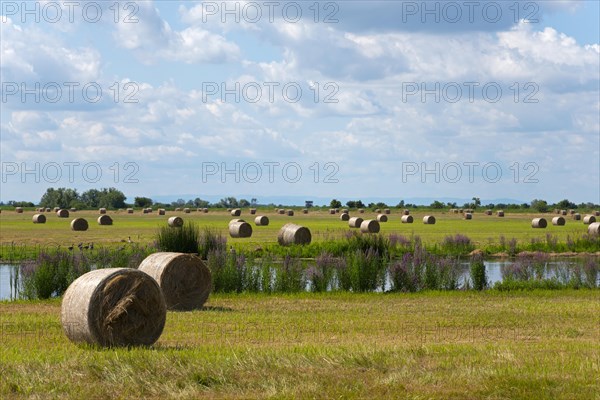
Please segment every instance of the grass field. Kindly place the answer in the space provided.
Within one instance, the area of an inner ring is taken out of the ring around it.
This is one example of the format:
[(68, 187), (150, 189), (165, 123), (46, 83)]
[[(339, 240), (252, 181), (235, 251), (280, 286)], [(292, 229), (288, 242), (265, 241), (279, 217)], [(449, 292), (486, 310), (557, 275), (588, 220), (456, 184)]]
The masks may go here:
[[(195, 221), (201, 226), (213, 227), (221, 231), (231, 245), (251, 249), (277, 242), (277, 232), (285, 223), (292, 222), (306, 226), (311, 230), (314, 242), (343, 237), (349, 230), (347, 223), (340, 220), (338, 215), (333, 215), (323, 212), (312, 212), (306, 215), (298, 212), (292, 217), (277, 214), (272, 210), (259, 210), (259, 213), (269, 216), (270, 224), (265, 227), (256, 227), (253, 222), (254, 217), (245, 209), (240, 217), (253, 224), (253, 234), (251, 238), (243, 239), (236, 239), (229, 237), (227, 229), (228, 221), (233, 218), (226, 211), (212, 211), (207, 214), (195, 212), (188, 214), (180, 212), (169, 212), (164, 216), (160, 216), (155, 212), (151, 214), (117, 212), (109, 213), (115, 222), (112, 226), (99, 226), (96, 221), (99, 215), (97, 211), (82, 211), (72, 212), (70, 218), (58, 218), (54, 212), (46, 213), (47, 220), (46, 224), (33, 224), (31, 219), (34, 212), (29, 210), (22, 214), (4, 210), (0, 215), (0, 242), (4, 245), (12, 243), (18, 246), (68, 246), (82, 242), (112, 246), (119, 245), (130, 237), (132, 241), (142, 244), (151, 244), (159, 226), (164, 225), (170, 216), (179, 215), (186, 220)], [(532, 229), (531, 220), (541, 214), (507, 213), (505, 217), (487, 216), (482, 212), (475, 213), (472, 220), (464, 220), (460, 214), (453, 214), (446, 211), (430, 212), (413, 212), (415, 222), (411, 224), (401, 224), (399, 211), (395, 210), (386, 223), (381, 223), (381, 232), (385, 234), (395, 233), (403, 236), (419, 235), (425, 244), (439, 243), (448, 235), (459, 233), (466, 235), (473, 241), (476, 247), (482, 248), (499, 243), (502, 235), (508, 240), (515, 238), (521, 243), (528, 243), (533, 239), (545, 241), (548, 233), (563, 242), (569, 237), (579, 237), (587, 231), (587, 225), (568, 216), (566, 226), (553, 226), (550, 221), (554, 214), (543, 214), (549, 224), (546, 229)], [(86, 232), (74, 232), (70, 230), (70, 221), (76, 217), (87, 218), (90, 227)], [(424, 215), (435, 215), (436, 225), (426, 225), (421, 222)], [(364, 219), (375, 218), (376, 214), (367, 211), (363, 214), (350, 214), (360, 216)]]
[(59, 319), (60, 299), (40, 302), (0, 302), (1, 341), (0, 352), (0, 398), (72, 399), (167, 398), (396, 398), (419, 399), (598, 399), (600, 391), (600, 299), (598, 290), (511, 292), (429, 292), (417, 294), (301, 294), (289, 296), (239, 295), (212, 295), (204, 310), (192, 312), (169, 312), (164, 333), (155, 346), (147, 348), (101, 350), (72, 345), (61, 331)]

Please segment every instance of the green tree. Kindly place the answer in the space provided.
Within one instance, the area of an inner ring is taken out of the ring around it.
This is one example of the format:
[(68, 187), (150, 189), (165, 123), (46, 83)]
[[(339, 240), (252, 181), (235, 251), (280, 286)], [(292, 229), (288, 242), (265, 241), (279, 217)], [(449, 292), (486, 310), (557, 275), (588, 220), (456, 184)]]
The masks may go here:
[(146, 208), (150, 207), (154, 204), (153, 203), (152, 199), (145, 197), (135, 197), (134, 200), (134, 205), (135, 207)]
[(120, 191), (115, 188), (107, 188), (102, 189), (102, 190), (99, 202), (99, 207), (116, 209), (121, 208), (125, 208), (125, 204), (126, 196)]
[(72, 202), (80, 200), (77, 192), (75, 189), (61, 188), (56, 189), (52, 188), (48, 188), (46, 192), (42, 197), (40, 201), (40, 207), (53, 207), (68, 208), (72, 206)]
[(548, 205), (546, 201), (538, 199), (534, 199), (531, 203), (531, 207), (539, 212), (547, 212), (548, 210)]
[(99, 207), (100, 197), (101, 199), (102, 193), (102, 192), (96, 189), (91, 189), (87, 191), (86, 191), (81, 194), (81, 201), (87, 205), (85, 206), (91, 208), (95, 208)]
[(434, 202), (430, 204), (430, 207), (434, 209), (440, 209), (444, 208), (444, 203), (441, 202), (437, 200), (434, 201)]
[(342, 207), (342, 203), (338, 200), (336, 199), (332, 199), (330, 203), (330, 208), (338, 208)]

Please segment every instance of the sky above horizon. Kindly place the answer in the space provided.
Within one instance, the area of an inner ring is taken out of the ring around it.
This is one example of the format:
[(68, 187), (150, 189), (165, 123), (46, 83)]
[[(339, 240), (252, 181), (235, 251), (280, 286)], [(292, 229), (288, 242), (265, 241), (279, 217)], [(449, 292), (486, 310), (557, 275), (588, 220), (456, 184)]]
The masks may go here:
[(135, 196), (221, 195), (294, 196), (333, 198), (499, 198), (600, 203), (600, 2), (596, 1), (511, 1), (202, 1), (43, 1), (37, 2), (1, 1), (0, 73), (1, 86), (0, 156), (2, 167), (0, 201), (19, 200), (38, 201), (48, 187), (75, 187), (80, 193), (91, 188), (117, 187), (132, 201)]

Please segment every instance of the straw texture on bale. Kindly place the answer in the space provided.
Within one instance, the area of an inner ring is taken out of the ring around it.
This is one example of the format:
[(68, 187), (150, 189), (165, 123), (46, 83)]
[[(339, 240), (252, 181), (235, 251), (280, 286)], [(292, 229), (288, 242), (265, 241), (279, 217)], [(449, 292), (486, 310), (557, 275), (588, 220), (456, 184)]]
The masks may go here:
[(376, 218), (378, 222), (386, 222), (388, 221), (388, 217), (384, 214), (380, 214), (376, 216), (378, 217)]
[(472, 214), (470, 213), (465, 213), (464, 215), (464, 219), (467, 220), (471, 220), (472, 218)]
[(294, 211), (290, 209), (289, 208), (286, 212), (287, 215), (290, 216), (294, 216)]
[(534, 218), (531, 223), (532, 228), (546, 228), (547, 226), (547, 222), (545, 218)]
[(347, 221), (351, 218), (350, 217), (348, 213), (341, 213), (339, 218), (340, 218), (341, 221)]
[(131, 208), (127, 208), (127, 213), (132, 214), (133, 214), (134, 210)]
[(500, 217), (504, 217), (504, 212), (503, 210), (499, 210), (498, 212), (497, 210), (497, 216)]
[(303, 245), (310, 244), (312, 237), (310, 230), (308, 228), (292, 223), (288, 223), (281, 228), (278, 233), (278, 243), (284, 246), (296, 244), (297, 245)]
[(557, 217), (552, 218), (552, 224), (556, 226), (564, 226), (566, 222), (565, 218), (561, 216), (557, 216)]
[(76, 218), (71, 221), (71, 229), (74, 231), (85, 231), (87, 230), (89, 226), (87, 221), (83, 218)]
[(588, 227), (588, 233), (591, 235), (600, 235), (600, 222), (593, 222), (595, 223), (591, 223)]
[(378, 221), (374, 220), (366, 220), (361, 223), (360, 229), (362, 233), (378, 233), (380, 230), (380, 225)]
[(595, 216), (591, 215), (586, 215), (583, 219), (583, 223), (587, 225), (588, 224), (590, 224), (596, 222), (596, 220)]
[(351, 217), (353, 218), (349, 218), (348, 223), (350, 228), (360, 228), (361, 225), (363, 221), (363, 219), (359, 217)]
[(573, 214), (574, 221), (575, 220), (581, 220), (581, 215), (578, 213), (577, 213)]
[(57, 216), (60, 218), (68, 218), (69, 216), (69, 211), (65, 209), (61, 209), (57, 211)]
[(45, 215), (41, 214), (34, 214), (32, 218), (33, 223), (40, 224), (42, 224), (46, 222), (46, 218)]
[(435, 224), (436, 220), (434, 216), (424, 216), (423, 219), (423, 223), (426, 224)]
[(164, 209), (159, 209), (158, 212), (159, 215), (164, 215), (166, 214), (166, 210)]
[(401, 218), (401, 222), (404, 223), (413, 223), (413, 216), (409, 215), (403, 215)]
[(236, 238), (247, 238), (252, 236), (252, 226), (248, 223), (244, 221), (240, 220), (241, 221), (229, 222), (229, 233), (231, 237)]
[(384, 208), (384, 214), (390, 214), (391, 212), (391, 210), (386, 208), (385, 210)]
[(106, 214), (107, 211), (106, 208), (100, 208), (99, 211), (100, 214)]
[(162, 290), (168, 310), (189, 310), (200, 309), (208, 299), (212, 286), (212, 279), (210, 271), (203, 261), (196, 255), (184, 253), (158, 252), (150, 255), (141, 262), (138, 269), (146, 273), (156, 281)]
[(234, 223), (241, 222), (245, 222), (245, 220), (243, 219), (233, 219), (229, 221), (229, 225), (233, 224)]
[(181, 217), (175, 216), (173, 216), (168, 219), (168, 225), (171, 227), (179, 227), (183, 226), (183, 220)]
[(97, 221), (99, 225), (112, 225), (113, 223), (113, 222), (112, 218), (108, 215), (102, 215), (98, 217)]
[(232, 209), (230, 212), (231, 216), (240, 216), (241, 214), (241, 209)]
[(104, 346), (128, 346), (151, 345), (156, 342), (162, 333), (166, 319), (166, 303), (162, 292), (157, 282), (147, 274), (139, 270), (127, 268), (108, 268), (94, 270), (83, 275), (74, 281), (65, 292), (61, 308), (61, 323), (66, 336), (73, 342)]
[(485, 215), (492, 215), (492, 210), (486, 210), (485, 213)]
[(250, 208), (250, 213), (251, 215), (255, 215), (256, 213), (256, 209), (252, 208), (251, 210)]
[(266, 216), (257, 216), (255, 219), (255, 224), (258, 226), (268, 226), (269, 224), (269, 218)]

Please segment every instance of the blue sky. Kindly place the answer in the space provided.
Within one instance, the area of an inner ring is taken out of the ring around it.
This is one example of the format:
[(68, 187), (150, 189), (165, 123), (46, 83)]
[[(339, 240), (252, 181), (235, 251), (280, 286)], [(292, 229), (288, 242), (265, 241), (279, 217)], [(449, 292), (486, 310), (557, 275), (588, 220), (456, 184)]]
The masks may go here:
[(0, 75), (2, 80), (1, 141), (2, 182), (0, 200), (38, 200), (48, 187), (72, 187), (82, 191), (95, 187), (117, 187), (128, 196), (228, 196), (296, 196), (327, 198), (421, 198), (544, 199), (600, 202), (600, 2), (575, 1), (446, 1), (230, 2), (155, 1), (133, 2), (27, 2), (2, 2)]

